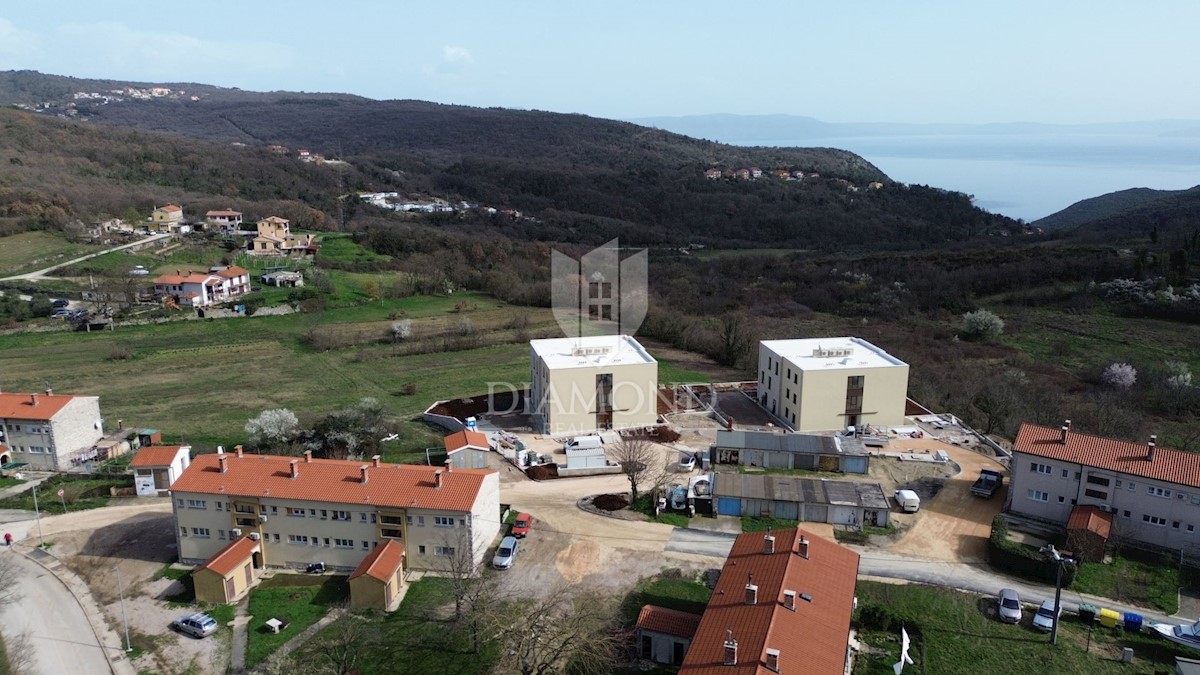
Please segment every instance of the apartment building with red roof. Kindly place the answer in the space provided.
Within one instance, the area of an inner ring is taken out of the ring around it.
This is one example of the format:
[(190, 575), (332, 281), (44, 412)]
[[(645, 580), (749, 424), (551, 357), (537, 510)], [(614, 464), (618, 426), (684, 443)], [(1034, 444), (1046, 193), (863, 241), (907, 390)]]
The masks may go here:
[(191, 565), (205, 562), (230, 541), (253, 535), (260, 541), (263, 566), (302, 568), (319, 561), (334, 569), (351, 572), (380, 544), (392, 539), (404, 545), (409, 568), (431, 570), (445, 569), (450, 556), (461, 554), (467, 546), (474, 561), (481, 564), (486, 550), (500, 531), (499, 474), (492, 470), (381, 463), (377, 457), (367, 461), (314, 459), (309, 452), (301, 457), (248, 454), (238, 448), (235, 452), (198, 455), (171, 487), (180, 561)]
[(1198, 543), (1200, 524), (1200, 455), (1158, 446), (1156, 436), (1151, 436), (1145, 444), (1080, 433), (1067, 421), (1059, 428), (1023, 423), (1014, 442), (1008, 512), (1066, 527), (1077, 508), (1090, 506), (1112, 516), (1111, 528), (1136, 541), (1175, 550)]
[(679, 671), (680, 675), (768, 675), (772, 673), (802, 673), (806, 675), (843, 675), (849, 654), (849, 634), (860, 558), (856, 552), (797, 528), (766, 533), (743, 533), (735, 541)]
[(0, 444), (7, 449), (0, 451), (0, 465), (27, 465), (29, 469), (57, 471), (69, 469), (72, 457), (88, 451), (104, 436), (98, 397), (55, 394), (48, 390), (42, 393), (0, 393)]

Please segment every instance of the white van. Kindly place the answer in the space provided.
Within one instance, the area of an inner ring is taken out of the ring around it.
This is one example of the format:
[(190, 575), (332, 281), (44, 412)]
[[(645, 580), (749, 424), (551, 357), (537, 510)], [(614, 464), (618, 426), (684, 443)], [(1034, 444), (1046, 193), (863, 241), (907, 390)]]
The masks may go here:
[(598, 436), (582, 436), (570, 439), (564, 443), (563, 448), (567, 452), (589, 449), (597, 449), (602, 447), (602, 439)]
[(895, 493), (896, 502), (903, 512), (910, 513), (917, 512), (920, 507), (920, 500), (917, 494), (911, 490), (897, 490)]

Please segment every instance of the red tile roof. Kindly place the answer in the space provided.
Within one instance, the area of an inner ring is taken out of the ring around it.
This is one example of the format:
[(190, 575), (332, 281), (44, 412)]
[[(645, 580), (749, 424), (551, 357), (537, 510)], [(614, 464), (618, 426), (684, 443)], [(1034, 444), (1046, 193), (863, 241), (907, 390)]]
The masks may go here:
[(173, 275), (163, 275), (155, 279), (154, 283), (160, 285), (201, 284), (207, 284), (213, 275), (205, 273), (194, 272), (186, 275), (175, 274)]
[(174, 204), (167, 204), (157, 209), (158, 210), (166, 212), (170, 212), (181, 211), (181, 206)]
[(224, 577), (241, 567), (259, 547), (259, 542), (246, 535), (231, 543), (219, 551), (207, 561), (196, 569), (208, 569)]
[(72, 395), (50, 395), (43, 393), (32, 394), (28, 393), (0, 393), (0, 418), (28, 420), (38, 421), (51, 419), (64, 407), (77, 397)]
[(1073, 508), (1068, 520), (1067, 530), (1086, 530), (1097, 534), (1106, 539), (1110, 536), (1113, 518), (1111, 513), (1104, 512), (1094, 505), (1079, 506)]
[[(172, 492), (302, 500), (361, 505), (366, 504), (385, 507), (435, 509), (470, 512), (485, 478), (498, 472), (481, 469), (446, 469), (420, 465), (384, 464), (373, 466), (371, 462), (316, 459), (307, 462), (303, 459), (285, 456), (225, 453), (227, 472), (221, 474), (216, 453), (197, 456), (172, 487)], [(435, 487), (435, 471), (442, 471), (442, 488)], [(368, 483), (361, 483), (361, 467), (367, 467)], [(292, 479), (290, 463), (296, 461), (298, 478)]]
[(140, 448), (129, 465), (131, 467), (166, 467), (171, 465), (178, 454), (181, 447), (188, 447), (186, 446), (148, 446)]
[(696, 631), (701, 619), (699, 615), (672, 609), (647, 604), (642, 607), (636, 624), (638, 628), (679, 637), (692, 638)]
[(224, 269), (217, 271), (216, 274), (225, 278), (235, 278), (244, 275), (248, 275), (248, 271), (246, 269), (236, 266), (231, 266)]
[(380, 545), (376, 546), (374, 550), (366, 556), (355, 570), (350, 574), (349, 579), (354, 579), (365, 574), (386, 584), (401, 566), (405, 552), (403, 544), (396, 540), (390, 539)]
[(473, 448), (483, 450), (489, 450), (490, 446), (486, 435), (477, 431), (463, 430), (446, 436), (444, 439), (444, 446), (448, 453), (452, 453), (459, 450), (467, 448)]
[(1156, 447), (1154, 461), (1147, 461), (1148, 445), (1096, 436), (1069, 431), (1066, 444), (1061, 442), (1061, 430), (1032, 424), (1022, 424), (1013, 445), (1013, 451), (1120, 473), (1200, 488), (1200, 455), (1162, 447)]
[(211, 210), (206, 213), (206, 217), (226, 217), (243, 216), (242, 212), (231, 210)]
[[(765, 665), (766, 648), (779, 650), (779, 672), (812, 675), (843, 675), (859, 561), (858, 553), (800, 529), (773, 531), (775, 554), (764, 554), (765, 533), (748, 533), (737, 536), (679, 673), (683, 675), (770, 675)], [(724, 665), (724, 645), (729, 630), (738, 644), (736, 665)], [(757, 587), (757, 604), (746, 604), (746, 587), (750, 579)], [(784, 590), (796, 591), (795, 611), (784, 608)], [(808, 543), (808, 557), (802, 557), (796, 549), (802, 536)]]

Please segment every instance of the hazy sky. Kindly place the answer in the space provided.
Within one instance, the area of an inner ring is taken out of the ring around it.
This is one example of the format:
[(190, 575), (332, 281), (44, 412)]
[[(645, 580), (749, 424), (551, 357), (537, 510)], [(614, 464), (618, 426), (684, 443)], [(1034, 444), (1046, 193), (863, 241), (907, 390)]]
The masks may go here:
[(469, 105), (532, 108), (618, 118), (722, 112), (746, 114), (783, 113), (813, 116), (828, 121), (977, 122), (1033, 121), (1066, 123), (1200, 117), (1200, 2), (1194, 0), (1117, 1), (1113, 0), (880, 0), (872, 2), (755, 1), (478, 1), (366, 2), (264, 1), (147, 2), (6, 2), (0, 6), (0, 69), (31, 69), (72, 76), (155, 81), (192, 81), (257, 90), (345, 91), (375, 98), (411, 98)]

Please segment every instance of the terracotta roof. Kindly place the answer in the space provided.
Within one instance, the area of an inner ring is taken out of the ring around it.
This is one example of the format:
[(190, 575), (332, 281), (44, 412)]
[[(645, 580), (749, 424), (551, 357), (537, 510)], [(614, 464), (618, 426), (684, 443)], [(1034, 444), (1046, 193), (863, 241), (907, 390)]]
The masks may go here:
[(263, 219), (258, 222), (264, 222), (282, 224), (286, 224), (290, 222), (286, 219), (273, 215)]
[[(198, 493), (253, 497), (263, 497), (402, 508), (438, 509), (465, 512), (470, 510), (486, 477), (496, 471), (477, 469), (446, 469), (420, 465), (382, 464), (378, 467), (363, 461), (314, 459), (310, 462), (288, 456), (246, 454), (239, 458), (233, 453), (226, 453), (227, 473), (221, 473), (216, 454), (198, 455), (171, 488), (175, 493)], [(434, 471), (442, 471), (442, 488), (436, 488)], [(292, 479), (290, 463), (297, 461), (298, 478)], [(360, 468), (366, 466), (369, 482), (362, 484)]]
[(463, 430), (447, 435), (444, 439), (444, 446), (448, 453), (452, 453), (462, 449), (471, 448), (486, 450), (491, 449), (486, 435), (477, 431)]
[(181, 447), (186, 447), (190, 450), (190, 446), (147, 446), (139, 449), (134, 458), (129, 465), (131, 467), (163, 467), (170, 466), (178, 454)]
[(231, 210), (211, 210), (206, 213), (206, 217), (231, 217), (244, 215), (240, 212)]
[(1013, 445), (1013, 451), (1120, 473), (1200, 488), (1200, 455), (1157, 446), (1153, 461), (1147, 461), (1148, 445), (1090, 435), (1069, 431), (1066, 444), (1061, 442), (1061, 430), (1032, 424), (1022, 424)]
[(224, 547), (208, 560), (197, 568), (210, 570), (224, 577), (241, 567), (259, 547), (259, 542), (246, 535)]
[(366, 556), (348, 578), (353, 579), (365, 575), (386, 583), (401, 566), (405, 552), (404, 545), (396, 540), (390, 539), (380, 545), (376, 546), (374, 550)]
[(0, 418), (4, 418), (28, 420), (48, 420), (52, 418), (64, 407), (76, 398), (83, 398), (70, 395), (50, 395), (43, 393), (32, 394), (28, 393), (0, 393)]
[(648, 604), (641, 607), (636, 626), (642, 629), (679, 637), (692, 638), (701, 619), (700, 615)]
[(181, 211), (181, 206), (174, 204), (167, 204), (155, 210), (166, 212), (172, 212)]
[[(800, 529), (773, 531), (775, 554), (764, 554), (765, 533), (747, 533), (737, 536), (679, 672), (683, 675), (770, 675), (765, 663), (767, 648), (779, 650), (779, 672), (812, 675), (843, 675), (859, 561), (858, 553)], [(723, 665), (727, 630), (738, 643), (736, 665)], [(746, 587), (750, 579), (757, 587), (757, 604), (746, 604)], [(796, 591), (795, 611), (784, 608), (784, 590)], [(796, 550), (802, 536), (808, 544), (808, 557), (802, 557)]]
[(1094, 505), (1078, 505), (1073, 508), (1068, 520), (1067, 530), (1086, 530), (1097, 534), (1106, 539), (1110, 536), (1113, 518), (1111, 513), (1104, 512)]
[(217, 271), (216, 274), (225, 278), (235, 278), (244, 275), (248, 275), (248, 271), (246, 269), (236, 266), (231, 266), (224, 269)]
[(174, 274), (163, 275), (156, 278), (153, 283), (160, 285), (202, 284), (206, 284), (212, 279), (212, 275), (204, 273), (190, 273), (186, 275)]

